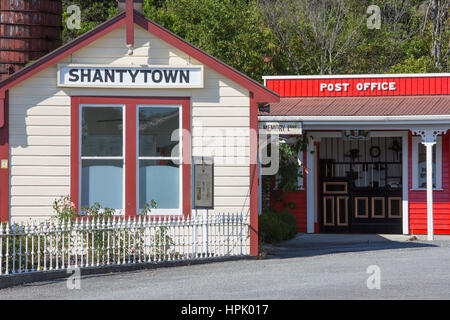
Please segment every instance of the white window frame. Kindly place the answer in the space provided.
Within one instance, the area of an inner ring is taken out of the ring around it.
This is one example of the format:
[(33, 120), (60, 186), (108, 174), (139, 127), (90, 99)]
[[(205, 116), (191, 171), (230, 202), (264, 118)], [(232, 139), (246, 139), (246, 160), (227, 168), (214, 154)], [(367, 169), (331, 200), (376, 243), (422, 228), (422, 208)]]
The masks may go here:
[[(421, 137), (417, 136), (413, 136), (412, 139), (412, 186), (411, 190), (426, 190), (426, 188), (421, 188), (418, 186), (419, 178), (419, 169), (418, 165), (419, 157), (419, 146), (422, 142)], [(436, 139), (435, 149), (436, 151), (436, 163), (435, 167), (436, 173), (435, 172), (436, 177), (435, 186), (432, 190), (442, 190), (442, 136), (437, 136)]]
[[(125, 208), (124, 210), (125, 202), (125, 176), (126, 166), (125, 159), (126, 141), (125, 137), (126, 129), (125, 125), (126, 123), (126, 109), (124, 104), (80, 104), (79, 107), (79, 157), (78, 161), (79, 165), (79, 191), (78, 189), (79, 197), (80, 208), (81, 210), (82, 194), (82, 160), (122, 160), (123, 164), (123, 173), (122, 177), (123, 181), (122, 186), (122, 209), (115, 209), (115, 215), (125, 215)], [(83, 108), (88, 108), (95, 107), (108, 107), (115, 108), (119, 107), (122, 108), (122, 139), (123, 143), (122, 150), (122, 157), (93, 157), (89, 156), (83, 157), (82, 154), (82, 136), (83, 130), (82, 126), (83, 112)], [(105, 211), (102, 208), (101, 212)]]
[[(136, 107), (136, 137), (135, 141), (136, 145), (136, 203), (137, 215), (141, 215), (143, 208), (139, 208), (139, 197), (140, 193), (139, 186), (140, 185), (139, 164), (139, 160), (167, 160), (178, 161), (179, 165), (179, 208), (170, 209), (154, 208), (150, 208), (151, 210), (148, 215), (155, 215), (159, 216), (164, 215), (182, 215), (183, 199), (183, 172), (182, 135), (183, 131), (182, 120), (183, 119), (182, 112), (183, 110), (182, 105), (148, 104), (138, 104)], [(165, 157), (139, 157), (139, 150), (140, 143), (139, 138), (139, 112), (140, 108), (179, 108), (179, 119), (178, 142), (179, 153), (178, 157), (173, 157), (169, 156)]]

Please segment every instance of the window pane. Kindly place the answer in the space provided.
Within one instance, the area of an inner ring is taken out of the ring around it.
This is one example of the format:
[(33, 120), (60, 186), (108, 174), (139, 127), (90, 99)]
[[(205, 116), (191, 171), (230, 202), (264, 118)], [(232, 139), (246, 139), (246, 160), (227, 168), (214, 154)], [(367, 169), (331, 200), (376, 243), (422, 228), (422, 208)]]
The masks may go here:
[(103, 207), (118, 209), (123, 209), (123, 160), (82, 160), (82, 187), (81, 206), (92, 206), (96, 201)]
[(166, 209), (177, 209), (180, 207), (179, 182), (179, 177), (180, 171), (179, 166), (168, 160), (139, 160), (139, 207), (143, 208), (146, 203), (150, 204), (153, 199), (157, 204), (157, 208)]
[(179, 108), (171, 107), (141, 107), (139, 110), (139, 156), (154, 157), (164, 157), (177, 156), (172, 154), (172, 150), (178, 143), (178, 141), (171, 141), (172, 133), (179, 128)]
[[(424, 144), (420, 143), (418, 148), (419, 152), (418, 159), (418, 167), (419, 171), (418, 186), (420, 188), (426, 188), (426, 154), (426, 148)], [(434, 145), (432, 149), (433, 175), (432, 173), (433, 185), (434, 189), (436, 186), (436, 145)]]
[(82, 107), (82, 156), (122, 156), (123, 144), (123, 122), (122, 107)]

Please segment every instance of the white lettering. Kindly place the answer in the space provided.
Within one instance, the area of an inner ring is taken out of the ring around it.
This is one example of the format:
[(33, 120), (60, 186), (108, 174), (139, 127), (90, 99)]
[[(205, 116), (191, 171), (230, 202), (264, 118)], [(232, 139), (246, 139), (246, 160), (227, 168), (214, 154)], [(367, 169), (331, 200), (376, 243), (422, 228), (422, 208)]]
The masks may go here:
[(334, 87), (333, 84), (329, 83), (331, 84), (328, 84), (328, 90), (330, 91), (334, 91)]

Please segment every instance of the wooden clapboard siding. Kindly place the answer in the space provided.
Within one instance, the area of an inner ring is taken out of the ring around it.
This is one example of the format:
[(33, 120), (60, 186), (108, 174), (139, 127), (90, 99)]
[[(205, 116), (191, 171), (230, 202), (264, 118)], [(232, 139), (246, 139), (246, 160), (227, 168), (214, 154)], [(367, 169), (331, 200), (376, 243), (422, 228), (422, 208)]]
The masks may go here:
[[(94, 96), (156, 96), (191, 97), (193, 156), (207, 156), (218, 154), (215, 158), (215, 209), (209, 212), (248, 212), (249, 208), (249, 117), (250, 95), (248, 90), (206, 66), (204, 70), (204, 89), (154, 89), (146, 90), (134, 89), (58, 88), (56, 78), (57, 67), (56, 63), (10, 89), (10, 120), (11, 162), (10, 209), (11, 217), (15, 220), (30, 218), (43, 219), (53, 215), (52, 203), (55, 198), (70, 194), (70, 97), (75, 95)], [(125, 27), (122, 26), (57, 63), (101, 64), (126, 65), (134, 64), (185, 65), (201, 65), (201, 63), (139, 27), (135, 25), (135, 47), (133, 56), (127, 56), (127, 49), (125, 45)], [(231, 142), (235, 140), (242, 152), (237, 153)], [(211, 144), (201, 148), (203, 142)], [(225, 134), (225, 139), (219, 138)]]
[[(449, 132), (442, 137), (442, 190), (435, 190), (433, 193), (433, 214), (434, 230), (436, 234), (450, 234), (450, 177), (449, 173), (450, 149), (450, 143)], [(426, 190), (410, 190), (409, 193), (409, 225), (410, 233), (415, 234), (422, 234), (427, 233), (427, 213)], [(409, 163), (409, 188), (411, 189), (412, 185), (412, 160), (410, 156)], [(410, 134), (409, 141), (409, 149), (411, 154), (412, 143), (412, 139)]]

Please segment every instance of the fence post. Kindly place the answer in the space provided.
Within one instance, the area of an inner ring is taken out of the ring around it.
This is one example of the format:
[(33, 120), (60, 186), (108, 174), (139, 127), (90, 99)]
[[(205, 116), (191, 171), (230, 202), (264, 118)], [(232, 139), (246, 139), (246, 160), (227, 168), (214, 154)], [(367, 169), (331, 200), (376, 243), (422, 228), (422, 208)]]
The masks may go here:
[(206, 212), (203, 217), (203, 226), (202, 230), (203, 242), (203, 252), (205, 256), (205, 258), (209, 257), (208, 250), (208, 210), (206, 210)]

